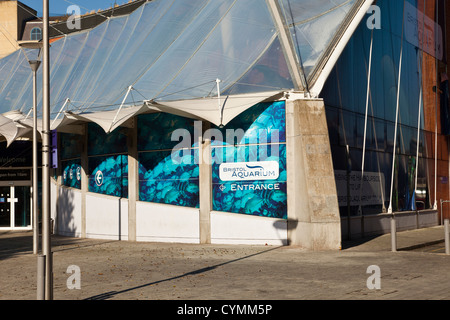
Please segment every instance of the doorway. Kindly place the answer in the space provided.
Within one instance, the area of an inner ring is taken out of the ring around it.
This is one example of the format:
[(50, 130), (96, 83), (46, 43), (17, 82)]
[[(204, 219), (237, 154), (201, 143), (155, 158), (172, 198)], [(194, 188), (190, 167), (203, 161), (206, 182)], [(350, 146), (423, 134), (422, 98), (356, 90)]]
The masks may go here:
[(11, 229), (15, 230), (19, 229), (26, 230), (32, 229), (32, 213), (31, 211), (32, 195), (30, 186), (17, 186), (11, 185), (9, 186), (0, 186), (0, 229)]

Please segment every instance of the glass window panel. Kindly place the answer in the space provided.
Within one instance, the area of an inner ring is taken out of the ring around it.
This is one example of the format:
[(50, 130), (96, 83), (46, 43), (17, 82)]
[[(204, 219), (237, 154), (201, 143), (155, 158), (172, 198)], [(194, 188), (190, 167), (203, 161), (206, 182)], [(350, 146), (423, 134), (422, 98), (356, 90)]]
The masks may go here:
[(11, 188), (12, 187), (9, 186), (5, 187), (0, 187), (0, 227), (8, 227), (8, 229), (11, 225), (11, 206), (9, 201), (8, 203), (8, 200), (11, 196)]
[[(150, 114), (139, 115), (137, 120), (138, 126), (138, 151), (158, 150), (171, 149), (180, 143), (191, 146), (197, 141), (193, 141), (194, 137), (194, 120), (166, 113), (154, 113)], [(182, 140), (173, 141), (172, 136), (173, 132), (179, 129), (186, 130)], [(184, 139), (188, 139), (190, 141), (185, 141)]]
[(61, 147), (59, 151), (60, 157), (61, 159), (65, 159), (76, 158), (80, 156), (82, 152), (82, 148), (83, 144), (84, 136), (75, 134), (65, 133), (59, 133), (60, 145)]
[(119, 127), (112, 132), (107, 135), (102, 128), (96, 124), (90, 122), (88, 125), (88, 156), (96, 155), (100, 155), (118, 153), (123, 153), (127, 151), (127, 138), (128, 128), (123, 127)]

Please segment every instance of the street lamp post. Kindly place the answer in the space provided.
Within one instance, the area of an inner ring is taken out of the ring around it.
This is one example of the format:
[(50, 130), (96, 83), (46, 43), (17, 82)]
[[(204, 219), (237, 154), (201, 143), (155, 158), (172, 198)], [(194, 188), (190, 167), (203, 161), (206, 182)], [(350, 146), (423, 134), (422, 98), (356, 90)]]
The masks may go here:
[(33, 160), (32, 171), (32, 197), (33, 227), (33, 253), (38, 255), (39, 245), (39, 238), (38, 215), (38, 148), (37, 111), (37, 72), (41, 64), (40, 57), (42, 46), (42, 41), (21, 41), (18, 45), (22, 48), (39, 50), (39, 53), (36, 59), (30, 60), (27, 59), (32, 71), (33, 79), (33, 137), (32, 135), (33, 143), (33, 152), (32, 156)]
[(37, 71), (41, 63), (39, 60), (33, 60), (28, 62), (29, 63), (33, 73), (33, 139), (33, 151), (32, 158), (33, 164), (32, 181), (32, 185), (33, 217), (34, 215), (33, 224), (33, 234), (34, 238), (33, 245), (33, 250), (34, 254), (38, 254), (39, 242), (38, 217), (38, 196), (37, 198), (38, 190), (38, 166), (37, 129), (37, 81), (36, 77)]
[(50, 234), (50, 146), (50, 72), (49, 17), (49, 0), (43, 0), (43, 57), (42, 61), (43, 65), (43, 101), (42, 106), (43, 110), (42, 115), (43, 119), (42, 136), (42, 223), (42, 252), (45, 257), (45, 300), (53, 300), (53, 269)]
[[(53, 270), (51, 246), (50, 227), (50, 154), (51, 150), (50, 143), (50, 138), (51, 134), (50, 127), (50, 65), (49, 22), (49, 0), (43, 0), (43, 36), (42, 41), (34, 41), (22, 42), (21, 46), (26, 48), (37, 49), (42, 49), (42, 72), (43, 76), (42, 85), (42, 180), (42, 255), (38, 257), (38, 299), (53, 300)], [(33, 83), (34, 95), (33, 99), (34, 117), (33, 146), (37, 141), (37, 129), (36, 90), (36, 73), (41, 63), (37, 60), (29, 60), (33, 73)], [(37, 195), (37, 146), (33, 151), (33, 174), (36, 174), (33, 180), (33, 194)], [(36, 205), (33, 199), (33, 210), (37, 210), (37, 197), (36, 199)], [(46, 288), (39, 288), (42, 284)], [(38, 241), (37, 235), (34, 242)], [(36, 227), (34, 233), (39, 229)], [(40, 291), (44, 291), (43, 296)]]

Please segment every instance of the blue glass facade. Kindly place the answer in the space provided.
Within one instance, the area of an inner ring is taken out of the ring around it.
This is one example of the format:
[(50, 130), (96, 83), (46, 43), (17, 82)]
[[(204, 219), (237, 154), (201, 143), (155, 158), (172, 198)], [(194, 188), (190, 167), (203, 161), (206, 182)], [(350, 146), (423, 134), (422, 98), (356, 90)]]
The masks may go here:
[[(393, 1), (383, 0), (376, 3), (381, 10), (381, 29), (369, 29), (364, 21), (359, 26), (336, 64), (323, 89), (322, 96), (325, 102), (334, 166), (337, 173), (346, 172), (348, 164), (346, 149), (348, 144), (352, 172), (360, 174), (364, 170), (368, 177), (377, 175), (384, 180), (379, 187), (380, 200), (377, 204), (369, 203), (358, 196), (371, 196), (366, 192), (358, 193), (359, 186), (355, 184), (355, 192), (351, 194), (352, 201), (351, 214), (357, 214), (360, 202), (363, 214), (380, 213), (389, 206), (391, 180), (393, 184), (392, 205), (393, 211), (399, 211), (431, 208), (434, 204), (435, 156), (435, 123), (441, 121), (440, 108), (436, 103), (436, 94), (432, 92), (432, 86), (436, 84), (435, 66), (436, 58), (420, 49), (413, 39), (414, 30), (423, 26), (414, 19), (414, 15), (418, 16), (417, 9), (423, 10), (423, 1), (408, 0), (403, 7), (403, 1)], [(448, 159), (447, 146), (439, 127), (438, 134), (438, 167), (445, 166)], [(369, 63), (371, 39), (373, 39), (373, 47), (370, 83), (370, 94), (367, 107), (367, 122), (365, 121)], [(345, 184), (338, 185), (338, 194), (341, 198), (341, 214), (347, 215)], [(398, 125), (395, 164), (393, 160), (397, 97), (397, 87), (400, 86), (399, 94)], [(402, 52), (402, 67), (399, 85), (400, 53)], [(405, 23), (402, 30), (402, 22), (405, 7)], [(447, 170), (437, 176), (448, 176)], [(364, 149), (365, 153), (364, 166), (362, 162)], [(394, 166), (394, 176), (392, 180), (392, 166)], [(414, 193), (417, 177), (417, 191)]]

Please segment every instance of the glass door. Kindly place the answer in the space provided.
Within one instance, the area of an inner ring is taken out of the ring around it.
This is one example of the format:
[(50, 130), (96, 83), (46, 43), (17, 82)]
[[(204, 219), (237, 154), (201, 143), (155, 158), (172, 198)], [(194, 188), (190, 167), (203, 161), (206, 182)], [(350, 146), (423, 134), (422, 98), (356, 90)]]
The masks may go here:
[(16, 229), (23, 228), (31, 228), (31, 186), (0, 186), (0, 228)]
[(9, 228), (11, 227), (11, 206), (9, 201), (8, 201), (10, 198), (11, 188), (12, 187), (9, 186), (5, 187), (0, 187), (0, 228), (6, 227)]
[(14, 195), (16, 200), (17, 200), (14, 204), (14, 227), (18, 228), (22, 228), (31, 227), (31, 188), (28, 186), (14, 186)]

